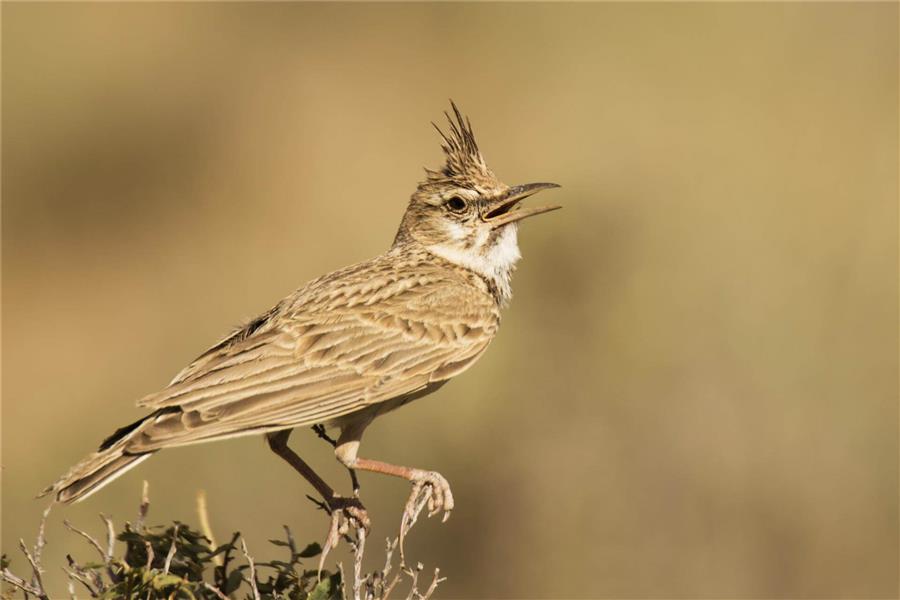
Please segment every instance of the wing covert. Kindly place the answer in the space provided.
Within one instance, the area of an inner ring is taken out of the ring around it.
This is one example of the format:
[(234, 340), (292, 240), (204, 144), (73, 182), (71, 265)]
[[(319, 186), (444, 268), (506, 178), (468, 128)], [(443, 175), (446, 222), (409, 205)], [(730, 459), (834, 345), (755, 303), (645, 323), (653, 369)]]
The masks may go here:
[(428, 298), (427, 304), (411, 301), (407, 293), (390, 303), (380, 302), (355, 311), (332, 311), (311, 315), (270, 311), (265, 322), (254, 322), (253, 332), (239, 331), (205, 353), (175, 378), (169, 387), (140, 401), (139, 405), (158, 410), (159, 414), (132, 443), (134, 451), (143, 451), (286, 427), (297, 427), (325, 422), (360, 410), (370, 405), (417, 392), (434, 383), (448, 379), (468, 367), (485, 350), (496, 328), (496, 323), (484, 322), (457, 311), (453, 320), (433, 308), (441, 299), (419, 294), (412, 299)]

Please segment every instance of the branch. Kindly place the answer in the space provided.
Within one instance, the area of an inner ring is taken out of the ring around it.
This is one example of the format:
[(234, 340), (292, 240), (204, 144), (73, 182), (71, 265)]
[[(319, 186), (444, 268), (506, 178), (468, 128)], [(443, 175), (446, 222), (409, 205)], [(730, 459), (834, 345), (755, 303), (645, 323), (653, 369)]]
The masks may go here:
[(144, 527), (145, 519), (148, 513), (150, 504), (149, 499), (149, 484), (145, 479), (142, 484), (142, 498), (139, 506), (138, 517), (136, 524), (136, 531), (143, 531)]
[(224, 600), (231, 600), (217, 588), (208, 583), (203, 582), (203, 587), (208, 590), (215, 594), (219, 599)]
[(102, 548), (96, 539), (84, 531), (73, 526), (68, 520), (64, 520), (63, 524), (66, 528), (87, 540), (96, 550), (105, 562), (107, 559), (107, 553)]
[(31, 594), (43, 598), (47, 598), (47, 595), (42, 596), (42, 591), (38, 588), (26, 582), (12, 573), (8, 568), (4, 568), (0, 573), (0, 579), (20, 589), (27, 594)]
[(257, 582), (256, 567), (253, 558), (249, 555), (244, 537), (241, 537), (241, 546), (242, 552), (247, 560), (249, 565), (250, 575), (249, 581), (253, 595), (254, 600), (261, 600)]
[(40, 551), (43, 547), (44, 524), (41, 521), (41, 532), (38, 536), (38, 542), (35, 546), (35, 550), (34, 554), (28, 551), (28, 547), (25, 544), (25, 540), (19, 539), (19, 548), (28, 560), (31, 565), (31, 586), (38, 592), (34, 595), (43, 600), (50, 600), (50, 598), (44, 590), (44, 580), (42, 576), (44, 569), (43, 570), (34, 555), (40, 557)]
[(171, 544), (164, 563), (164, 567), (163, 571), (164, 575), (168, 575), (171, 567), (171, 563), (176, 551), (176, 547), (179, 525), (176, 524), (173, 531), (173, 535)]

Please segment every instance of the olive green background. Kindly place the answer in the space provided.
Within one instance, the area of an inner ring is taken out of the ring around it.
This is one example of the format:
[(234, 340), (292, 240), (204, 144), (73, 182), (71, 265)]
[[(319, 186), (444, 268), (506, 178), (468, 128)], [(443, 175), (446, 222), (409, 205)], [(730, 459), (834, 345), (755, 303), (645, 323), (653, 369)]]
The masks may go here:
[[(14, 554), (17, 538), (33, 539), (43, 502), (31, 498), (116, 428), (141, 416), (132, 402), (159, 387), (235, 323), (264, 310), (306, 280), (385, 250), (422, 169), (442, 160), (432, 127), (451, 97), (470, 115), (488, 163), (507, 184), (549, 180), (563, 185), (543, 199), (562, 202), (565, 210), (524, 223), (520, 235), (523, 257), (500, 335), (476, 367), (437, 393), (377, 422), (366, 435), (363, 455), (440, 470), (452, 483), (458, 506), (448, 524), (427, 521), (410, 540), (410, 555), (448, 576), (440, 597), (886, 598), (898, 595), (898, 6), (894, 4), (16, 4), (2, 3), (2, 228), (3, 274), (2, 551)], [(212, 525), (220, 539), (239, 528), (257, 555), (275, 555), (264, 542), (288, 523), (302, 540), (322, 539), (327, 522), (302, 496), (311, 490), (256, 437), (162, 452), (82, 504), (57, 510), (51, 516), (46, 576), (57, 596), (64, 594), (64, 553), (88, 559), (91, 549), (60, 526), (63, 517), (100, 532), (100, 510), (120, 522), (135, 516), (141, 479), (151, 481), (151, 521), (194, 521), (194, 493), (201, 487), (209, 494)], [(395, 531), (409, 487), (397, 480), (361, 475), (376, 541)], [(293, 445), (342, 490), (349, 484), (325, 445), (303, 430)]]

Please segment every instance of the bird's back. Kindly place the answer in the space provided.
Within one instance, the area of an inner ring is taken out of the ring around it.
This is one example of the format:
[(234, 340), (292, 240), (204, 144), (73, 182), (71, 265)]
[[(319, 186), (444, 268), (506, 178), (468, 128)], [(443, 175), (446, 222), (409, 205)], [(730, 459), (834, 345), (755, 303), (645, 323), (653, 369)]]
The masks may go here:
[(328, 422), (376, 404), (426, 391), (468, 368), (487, 346), (499, 327), (499, 308), (487, 285), (477, 276), (419, 249), (399, 247), (379, 257), (315, 279), (202, 355), (178, 375), (167, 388), (140, 401), (139, 405), (159, 411), (153, 423), (146, 423), (129, 444), (130, 451), (140, 452), (252, 433)]

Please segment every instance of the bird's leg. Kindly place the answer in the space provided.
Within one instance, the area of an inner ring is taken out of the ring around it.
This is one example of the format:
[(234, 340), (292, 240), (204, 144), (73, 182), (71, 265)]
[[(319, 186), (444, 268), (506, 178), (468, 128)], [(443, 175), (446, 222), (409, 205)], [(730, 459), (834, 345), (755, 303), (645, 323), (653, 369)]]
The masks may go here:
[(368, 530), (370, 523), (366, 510), (357, 497), (351, 498), (345, 498), (340, 496), (323, 480), (313, 470), (307, 463), (288, 447), (287, 442), (292, 430), (283, 430), (266, 435), (269, 446), (275, 453), (287, 462), (311, 484), (323, 498), (324, 507), (331, 517), (331, 523), (328, 535), (325, 541), (319, 565), (320, 572), (328, 552), (337, 545), (341, 536), (346, 536), (351, 527), (358, 529)]
[[(337, 440), (336, 440), (328, 435), (325, 428), (322, 424), (313, 425), (312, 427), (313, 432), (321, 439), (329, 443), (333, 448), (337, 448)], [(351, 480), (354, 497), (359, 497), (360, 486), (354, 469), (348, 468), (348, 470)]]
[(328, 435), (326, 431), (325, 426), (321, 424), (317, 424), (312, 426), (312, 430), (317, 436), (330, 444), (334, 448), (337, 444), (337, 440)]
[(400, 539), (401, 555), (403, 548), (403, 541), (407, 532), (415, 521), (423, 507), (427, 503), (429, 517), (444, 511), (443, 522), (448, 519), (454, 506), (454, 499), (448, 482), (440, 473), (386, 463), (381, 461), (361, 458), (357, 455), (361, 437), (368, 422), (351, 425), (342, 429), (335, 451), (336, 458), (348, 468), (386, 474), (405, 479), (413, 484), (412, 492), (405, 506), (400, 531)]

